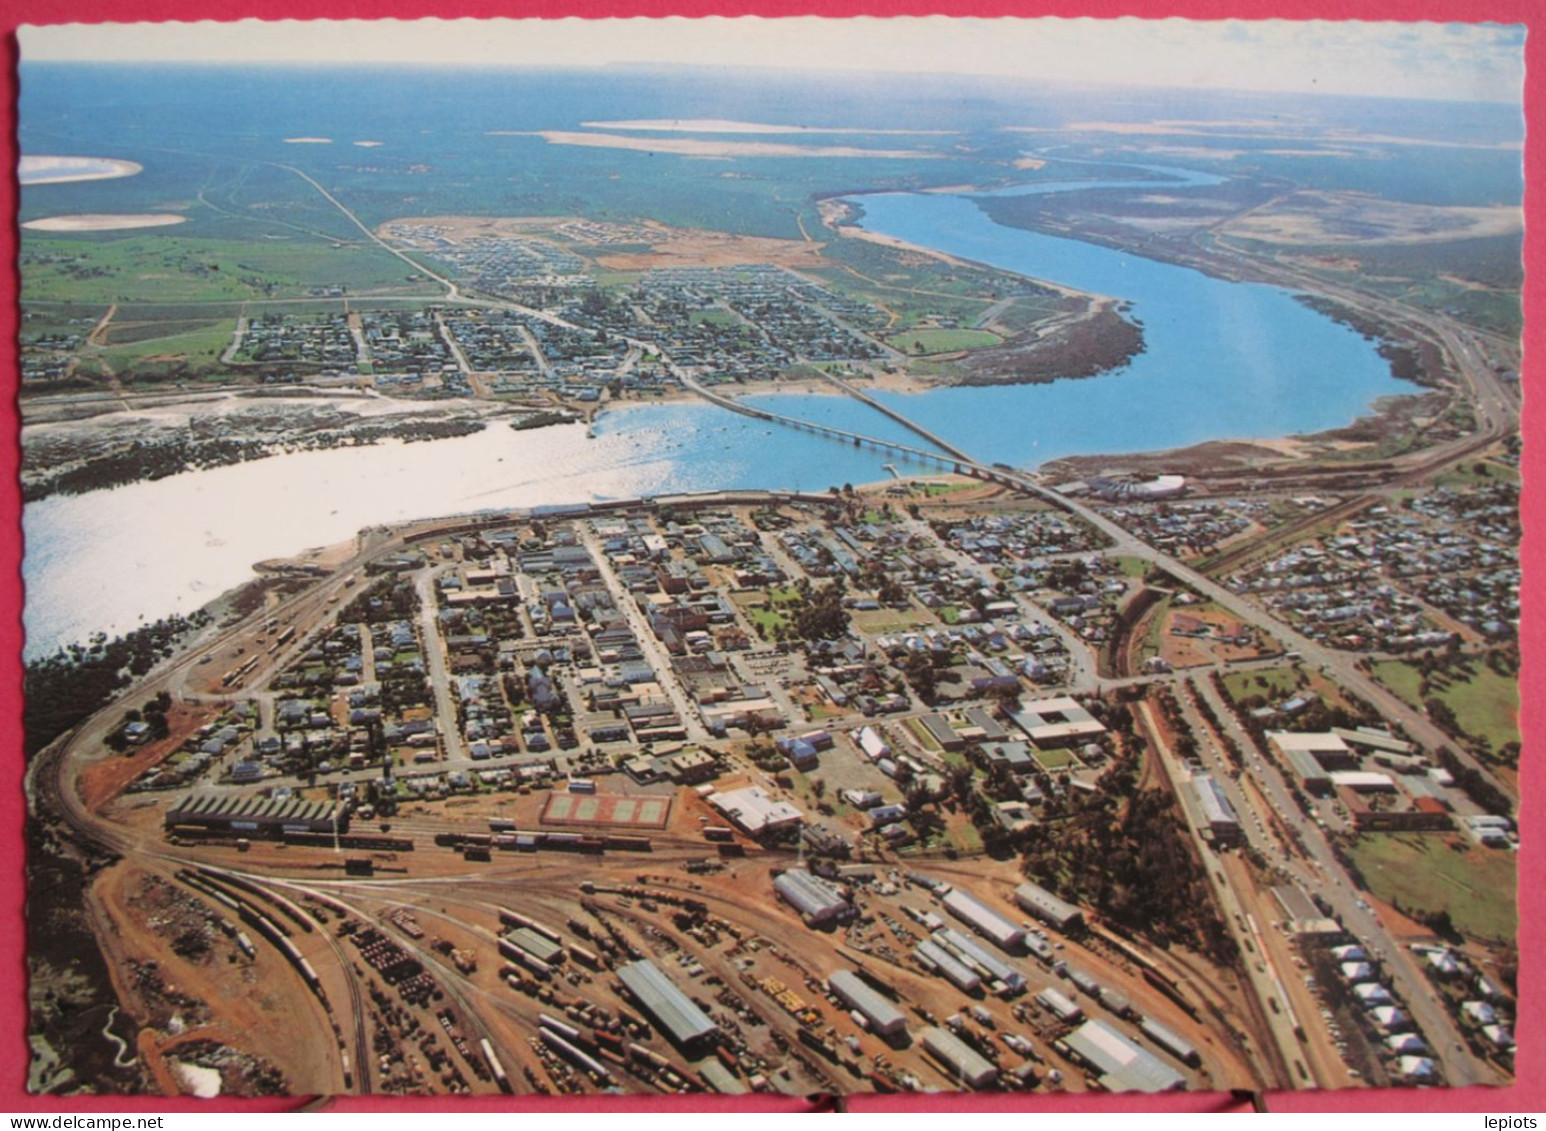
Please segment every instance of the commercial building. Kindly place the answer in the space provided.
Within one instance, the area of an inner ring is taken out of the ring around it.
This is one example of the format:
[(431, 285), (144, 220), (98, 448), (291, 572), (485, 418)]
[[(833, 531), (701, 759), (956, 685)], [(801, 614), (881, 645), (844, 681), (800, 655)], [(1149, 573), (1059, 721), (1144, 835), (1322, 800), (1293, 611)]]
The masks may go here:
[(1059, 1043), (1070, 1055), (1096, 1073), (1103, 1087), (1112, 1092), (1139, 1091), (1152, 1093), (1177, 1090), (1185, 1086), (1184, 1078), (1163, 1062), (1122, 1035), (1102, 1021), (1092, 1019), (1062, 1039)]
[(1084, 922), (1081, 910), (1034, 883), (1026, 882), (1015, 888), (1014, 897), (1017, 905), (1031, 915), (1065, 933), (1083, 927)]
[(1224, 845), (1230, 845), (1240, 842), (1242, 831), (1237, 815), (1219, 783), (1211, 775), (1199, 774), (1193, 776), (1190, 783), (1201, 822), (1207, 827), (1216, 843)]
[(803, 820), (803, 814), (791, 804), (771, 798), (759, 787), (752, 786), (738, 790), (712, 793), (706, 799), (708, 803), (723, 814), (744, 832), (754, 836), (761, 836), (782, 828), (797, 827)]
[(798, 912), (807, 926), (817, 927), (836, 922), (848, 916), (852, 911), (851, 905), (835, 890), (818, 878), (805, 871), (792, 869), (774, 877), (774, 888), (778, 895)]
[(959, 889), (954, 889), (941, 899), (941, 904), (953, 915), (1004, 951), (1012, 953), (1020, 949), (1024, 936), (1024, 931), (1005, 917), (976, 898)]
[(883, 1037), (890, 1038), (906, 1034), (905, 1016), (895, 1005), (853, 972), (839, 969), (827, 978), (827, 988), (849, 1007), (862, 1015), (872, 1031)]
[(1299, 751), (1312, 756), (1324, 770), (1347, 770), (1357, 768), (1358, 757), (1342, 738), (1333, 733), (1301, 733), (1282, 731), (1270, 731), (1265, 734), (1269, 745), (1285, 758), (1290, 757), (1290, 751)]
[(1079, 703), (1068, 695), (1033, 701), (1012, 716), (1013, 720), (1027, 735), (1036, 746), (1045, 748), (1063, 746), (1105, 733), (1106, 728)]
[(644, 960), (620, 967), (616, 974), (629, 994), (680, 1049), (690, 1052), (704, 1049), (717, 1038), (719, 1030), (701, 1009), (650, 961)]
[(928, 736), (945, 751), (959, 751), (967, 745), (965, 739), (955, 731), (944, 717), (938, 714), (931, 714), (920, 717), (918, 722)]
[(941, 1028), (931, 1028), (923, 1031), (921, 1038), (922, 1047), (945, 1071), (953, 1080), (975, 1089), (989, 1086), (998, 1079), (999, 1069), (953, 1034)]

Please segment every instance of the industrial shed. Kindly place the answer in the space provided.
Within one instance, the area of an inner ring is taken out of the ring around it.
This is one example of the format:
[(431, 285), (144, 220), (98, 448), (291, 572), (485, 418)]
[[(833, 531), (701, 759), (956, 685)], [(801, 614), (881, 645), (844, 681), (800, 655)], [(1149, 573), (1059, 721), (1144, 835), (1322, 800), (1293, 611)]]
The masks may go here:
[(892, 1003), (854, 973), (840, 969), (828, 977), (826, 986), (850, 1008), (860, 1013), (865, 1019), (872, 1031), (884, 1037), (906, 1035), (905, 1015)]
[(1101, 1021), (1092, 1019), (1062, 1039), (1061, 1043), (1073, 1057), (1097, 1073), (1103, 1087), (1112, 1092), (1136, 1091), (1157, 1092), (1177, 1090), (1184, 1087), (1185, 1080), (1179, 1073)]
[(170, 809), (165, 816), (165, 827), (190, 826), (239, 833), (279, 834), (285, 832), (333, 833), (348, 830), (348, 812), (333, 801), (303, 801), (291, 798), (279, 799), (233, 793), (204, 793), (191, 796)]
[(1081, 928), (1084, 924), (1082, 910), (1033, 883), (1027, 882), (1016, 887), (1014, 895), (1016, 902), (1023, 910), (1063, 932)]
[(968, 1045), (946, 1030), (939, 1028), (929, 1028), (922, 1033), (921, 1042), (925, 1051), (935, 1059), (952, 1079), (974, 1088), (983, 1088), (997, 1081), (999, 1070)]
[(846, 917), (852, 910), (851, 906), (840, 894), (809, 872), (791, 869), (782, 873), (774, 879), (773, 886), (778, 895), (798, 912), (808, 926), (821, 926)]
[(972, 994), (979, 992), (981, 988), (980, 977), (943, 948), (931, 940), (926, 940), (918, 944), (914, 951), (915, 957), (949, 981), (958, 989), (965, 993)]
[(631, 996), (680, 1049), (689, 1050), (706, 1047), (717, 1038), (719, 1030), (703, 1011), (650, 961), (644, 960), (620, 967), (617, 972), (620, 981)]
[(941, 899), (942, 905), (954, 916), (1007, 952), (1014, 952), (1020, 948), (1024, 937), (1023, 930), (983, 902), (961, 890), (956, 888)]
[(543, 963), (551, 965), (564, 961), (565, 953), (563, 946), (527, 927), (522, 927), (508, 933), (503, 937), (510, 943)]
[(955, 954), (967, 965), (977, 970), (993, 981), (1001, 983), (1010, 994), (1020, 993), (1026, 988), (1023, 974), (1011, 967), (972, 939), (951, 928), (943, 928), (934, 932), (932, 936), (933, 941)]
[(1173, 1031), (1153, 1020), (1146, 1018), (1139, 1023), (1139, 1029), (1149, 1040), (1184, 1063), (1194, 1066), (1200, 1065), (1201, 1061), (1200, 1055), (1196, 1049)]

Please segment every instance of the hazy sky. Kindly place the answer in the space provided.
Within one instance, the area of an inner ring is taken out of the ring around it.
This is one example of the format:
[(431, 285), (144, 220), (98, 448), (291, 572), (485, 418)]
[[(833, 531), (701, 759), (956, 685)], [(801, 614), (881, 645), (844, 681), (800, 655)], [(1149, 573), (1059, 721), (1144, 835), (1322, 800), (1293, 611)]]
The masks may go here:
[(675, 19), (384, 21), (63, 25), (19, 29), (23, 60), (297, 62), (415, 62), (429, 64), (586, 66), (612, 63), (687, 64), (1008, 75), (1045, 79), (1179, 87), (1338, 93), (1519, 103), (1522, 99), (1524, 27), (1518, 25), (1264, 21), (869, 18), (845, 19)]

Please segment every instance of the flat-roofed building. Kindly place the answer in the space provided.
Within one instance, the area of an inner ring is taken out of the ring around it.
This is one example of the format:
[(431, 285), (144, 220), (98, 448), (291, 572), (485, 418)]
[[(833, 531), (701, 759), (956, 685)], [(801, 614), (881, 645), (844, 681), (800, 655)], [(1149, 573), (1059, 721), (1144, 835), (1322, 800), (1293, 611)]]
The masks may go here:
[(685, 1050), (701, 1050), (718, 1038), (719, 1029), (697, 1005), (650, 961), (644, 960), (619, 967), (617, 972), (619, 979), (632, 998), (655, 1022), (677, 1046)]
[(1221, 786), (1210, 774), (1193, 775), (1190, 783), (1200, 819), (1207, 826), (1216, 842), (1225, 845), (1237, 843), (1241, 839), (1242, 831), (1238, 818)]
[(963, 749), (966, 744), (965, 739), (960, 736), (943, 716), (938, 714), (928, 714), (917, 720), (927, 735), (945, 751), (957, 751)]
[(975, 1089), (986, 1087), (997, 1081), (999, 1069), (946, 1029), (931, 1028), (923, 1031), (921, 1038), (922, 1047), (944, 1070), (952, 1080)]
[(1288, 762), (1293, 777), (1297, 779), (1304, 790), (1310, 793), (1320, 795), (1328, 794), (1332, 789), (1330, 773), (1316, 758), (1311, 752), (1302, 749), (1290, 748), (1280, 752)]
[(1370, 727), (1332, 728), (1331, 733), (1353, 747), (1379, 751), (1399, 755), (1411, 755), (1414, 751), (1413, 744), (1396, 738), (1385, 731)]
[(1331, 774), (1331, 779), (1334, 786), (1349, 789), (1360, 793), (1381, 792), (1392, 793), (1396, 792), (1396, 784), (1389, 775), (1368, 771), (1336, 771)]
[(753, 786), (738, 790), (718, 792), (709, 795), (705, 800), (749, 835), (761, 836), (779, 829), (798, 826), (803, 820), (802, 812), (789, 803), (773, 799), (759, 787)]
[(1048, 1010), (1060, 1021), (1067, 1023), (1075, 1023), (1083, 1019), (1083, 1011), (1079, 1005), (1055, 988), (1048, 986), (1035, 995), (1036, 1002)]
[(1268, 731), (1266, 735), (1269, 744), (1286, 758), (1291, 750), (1298, 750), (1313, 756), (1325, 770), (1355, 769), (1358, 763), (1358, 756), (1338, 734), (1326, 732), (1306, 733), (1282, 731)]
[(1182, 1062), (1195, 1067), (1201, 1064), (1200, 1054), (1193, 1046), (1171, 1030), (1151, 1019), (1146, 1018), (1139, 1022), (1140, 1032), (1160, 1048), (1172, 1055)]
[(1023, 992), (1026, 986), (1023, 975), (973, 939), (949, 927), (934, 931), (931, 937), (937, 943), (956, 955), (960, 960), (992, 981), (1001, 983), (1007, 993), (1016, 994)]
[(1034, 744), (1040, 747), (1059, 747), (1105, 733), (1106, 727), (1095, 719), (1080, 703), (1068, 696), (1060, 696), (1031, 702), (1012, 716), (1014, 722), (1024, 731)]
[(827, 978), (827, 987), (849, 1007), (862, 1015), (872, 1031), (884, 1037), (892, 1038), (906, 1033), (905, 1016), (895, 1005), (853, 972), (839, 969)]
[(504, 934), (505, 940), (541, 962), (551, 965), (563, 961), (565, 950), (562, 945), (527, 927), (522, 927)]
[(1075, 1058), (1096, 1073), (1103, 1087), (1112, 1092), (1140, 1091), (1153, 1093), (1176, 1090), (1184, 1087), (1186, 1081), (1182, 1075), (1102, 1021), (1092, 1019), (1058, 1042)]

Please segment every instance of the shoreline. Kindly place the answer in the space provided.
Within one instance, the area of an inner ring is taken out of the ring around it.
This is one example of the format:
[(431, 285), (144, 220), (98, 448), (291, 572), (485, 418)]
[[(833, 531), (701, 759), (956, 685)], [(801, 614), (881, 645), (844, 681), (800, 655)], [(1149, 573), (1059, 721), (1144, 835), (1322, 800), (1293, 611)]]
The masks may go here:
[(114, 179), (136, 175), (143, 171), (143, 166), (136, 162), (121, 159), (103, 158), (69, 155), (27, 155), (19, 158), (17, 166), (17, 179), (22, 188), (44, 185)]

